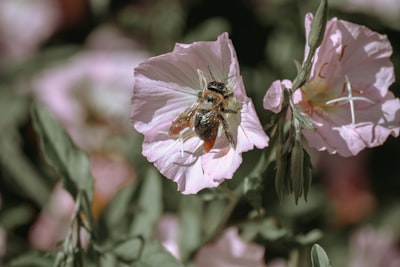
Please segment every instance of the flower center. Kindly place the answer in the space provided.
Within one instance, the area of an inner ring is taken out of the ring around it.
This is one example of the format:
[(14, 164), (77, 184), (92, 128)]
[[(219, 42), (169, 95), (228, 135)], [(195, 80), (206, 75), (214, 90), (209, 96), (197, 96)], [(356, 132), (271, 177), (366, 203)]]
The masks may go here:
[[(323, 110), (325, 112), (333, 112), (337, 108), (342, 105), (348, 103), (350, 108), (351, 124), (354, 125), (356, 120), (354, 102), (357, 101), (367, 102), (373, 104), (374, 102), (366, 97), (360, 96), (354, 96), (355, 93), (362, 94), (362, 91), (355, 91), (352, 87), (349, 79), (347, 75), (345, 75), (345, 81), (339, 94), (337, 94), (337, 90), (333, 90), (320, 80), (320, 82), (312, 82), (308, 84), (303, 88), (302, 87), (303, 99), (304, 99), (300, 105), (307, 114), (311, 115), (314, 110), (317, 109)], [(347, 90), (347, 96), (345, 94)]]

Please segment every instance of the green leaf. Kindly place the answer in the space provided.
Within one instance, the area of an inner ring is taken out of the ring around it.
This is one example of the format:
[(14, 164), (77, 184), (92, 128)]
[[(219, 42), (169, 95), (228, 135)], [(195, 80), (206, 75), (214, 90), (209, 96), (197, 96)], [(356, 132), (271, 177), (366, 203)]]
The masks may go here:
[(223, 199), (215, 199), (205, 204), (202, 223), (203, 223), (203, 242), (212, 239), (219, 225), (224, 218), (222, 218), (223, 216), (226, 212), (227, 205), (227, 201)]
[(244, 179), (243, 186), (244, 194), (247, 200), (251, 204), (254, 209), (259, 210), (261, 209), (262, 205), (262, 194), (263, 192), (262, 179), (259, 175), (255, 177), (247, 177)]
[(294, 60), (294, 64), (296, 68), (298, 74), (301, 70), (302, 68), (302, 67), (301, 63), (297, 60)]
[(300, 141), (296, 140), (291, 154), (290, 171), (290, 176), (291, 182), (296, 204), (298, 203), (298, 199), (301, 197), (304, 185), (304, 177), (303, 173), (304, 157), (303, 149), (301, 145)]
[(284, 113), (280, 116), (278, 123), (278, 136), (276, 144), (276, 162), (275, 185), (275, 189), (277, 194), (278, 200), (282, 200), (285, 193), (291, 192), (291, 188), (290, 181), (288, 183), (288, 178), (290, 171), (289, 158), (292, 147), (293, 146), (292, 141), (285, 132), (285, 128), (286, 120), (285, 116), (282, 116)]
[(40, 176), (35, 167), (23, 153), (21, 147), (19, 140), (18, 127), (26, 120), (29, 113), (29, 99), (25, 96), (17, 94), (17, 89), (10, 85), (5, 86), (0, 86), (0, 167), (7, 175), (5, 175), (7, 180), (8, 176), (13, 184), (21, 194), (29, 198), (39, 206), (42, 206), (46, 203), (50, 190), (45, 183), (43, 177)]
[(28, 112), (28, 100), (27, 98), (17, 94), (13, 88), (9, 88), (4, 86), (0, 86), (0, 129), (2, 129), (1, 134), (2, 134), (11, 128), (15, 128), (21, 121), (23, 119), (27, 116)]
[(304, 181), (304, 185), (303, 189), (304, 193), (304, 198), (306, 202), (307, 200), (308, 193), (311, 187), (312, 179), (312, 165), (310, 157), (307, 151), (303, 149), (304, 153), (304, 163), (303, 167)]
[(180, 221), (179, 242), (179, 246), (182, 258), (185, 259), (198, 247), (201, 241), (201, 230), (202, 222), (203, 206), (203, 202), (201, 198), (196, 195), (190, 195), (186, 196), (182, 196), (180, 203)]
[(88, 197), (85, 190), (81, 192), (80, 207), (80, 208), (84, 215), (85, 214), (87, 221), (88, 219), (90, 229), (91, 231), (92, 237), (95, 237), (96, 233), (96, 228), (95, 230), (96, 225), (95, 222), (91, 209), (91, 202), (88, 198)]
[(327, 0), (321, 0), (321, 2), (317, 10), (311, 26), (310, 32), (309, 33), (308, 44), (311, 50), (315, 50), (318, 48), (322, 41), (324, 36), (327, 20), (328, 14), (328, 7)]
[(166, 267), (183, 267), (183, 265), (175, 258), (168, 252), (164, 249), (158, 241), (147, 241), (144, 246), (141, 254), (139, 259), (133, 263), (132, 267), (157, 267), (161, 266)]
[(41, 253), (34, 251), (33, 251), (22, 255), (10, 261), (7, 265), (9, 267), (36, 267), (51, 266), (54, 260), (54, 257), (49, 254)]
[(272, 242), (278, 240), (287, 236), (289, 232), (288, 231), (288, 230), (277, 225), (276, 221), (273, 219), (266, 219), (258, 226), (261, 236), (267, 240)]
[(19, 205), (14, 207), (2, 210), (0, 214), (0, 224), (3, 229), (10, 229), (19, 227), (26, 224), (30, 223), (36, 215), (35, 210), (31, 207), (24, 205)]
[(117, 260), (118, 261), (134, 267), (156, 267), (160, 266), (167, 267), (183, 267), (183, 265), (173, 256), (157, 241), (147, 241), (139, 236), (131, 237), (121, 241), (114, 245), (112, 251), (111, 251)]
[(128, 232), (129, 228), (129, 223), (132, 215), (130, 211), (132, 205), (131, 201), (135, 191), (136, 185), (132, 184), (120, 190), (117, 194), (111, 201), (108, 205), (103, 215), (108, 232), (111, 238), (117, 239), (119, 237), (124, 235)]
[(90, 172), (90, 164), (87, 154), (77, 148), (63, 128), (61, 127), (48, 111), (38, 105), (35, 105), (32, 110), (32, 114), (34, 126), (40, 137), (40, 141), (41, 149), (47, 162), (61, 175), (64, 180), (65, 187), (75, 198), (80, 190), (85, 191), (90, 201), (93, 199), (93, 178)]
[(312, 244), (321, 239), (323, 234), (321, 230), (317, 229), (315, 229), (305, 234), (299, 235), (296, 236), (295, 239), (297, 243), (304, 246)]
[(0, 163), (1, 169), (5, 171), (10, 177), (13, 183), (18, 189), (22, 195), (28, 197), (40, 207), (45, 204), (50, 193), (50, 190), (31, 162), (25, 157), (16, 141), (17, 135), (13, 135), (10, 133), (1, 135), (0, 140)]
[(314, 244), (311, 250), (311, 257), (312, 267), (332, 267), (330, 263), (329, 259), (326, 253), (323, 248), (319, 245), (318, 244)]
[(302, 127), (307, 129), (314, 130), (314, 127), (310, 119), (310, 117), (303, 115), (300, 113), (294, 108), (292, 111), (294, 118), (300, 123)]
[(150, 168), (145, 178), (141, 182), (138, 201), (135, 207), (135, 214), (134, 220), (131, 226), (130, 235), (140, 235), (147, 239), (151, 237), (153, 233), (153, 228), (155, 224), (158, 220), (161, 215), (163, 207), (162, 202), (162, 191), (160, 178), (158, 172), (151, 168)]
[(138, 261), (142, 256), (145, 244), (145, 240), (140, 236), (135, 236), (133, 237), (129, 237), (123, 240), (117, 242), (113, 247), (112, 251), (118, 261), (126, 263), (131, 263), (135, 261)]

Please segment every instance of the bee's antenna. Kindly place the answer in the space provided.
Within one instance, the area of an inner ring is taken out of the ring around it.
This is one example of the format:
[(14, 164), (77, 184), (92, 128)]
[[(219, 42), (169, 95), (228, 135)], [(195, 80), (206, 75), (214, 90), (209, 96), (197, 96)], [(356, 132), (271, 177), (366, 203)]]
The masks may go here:
[[(211, 77), (213, 81), (217, 81), (214, 77), (211, 70), (210, 66), (208, 65), (209, 72)], [(230, 79), (235, 78), (235, 75), (234, 75), (227, 77), (223, 82), (225, 83), (229, 81)], [(219, 81), (217, 82), (221, 82), (223, 81)]]
[(213, 76), (210, 66), (208, 64), (208, 70), (209, 68), (210, 75), (213, 81), (217, 81), (216, 80)]

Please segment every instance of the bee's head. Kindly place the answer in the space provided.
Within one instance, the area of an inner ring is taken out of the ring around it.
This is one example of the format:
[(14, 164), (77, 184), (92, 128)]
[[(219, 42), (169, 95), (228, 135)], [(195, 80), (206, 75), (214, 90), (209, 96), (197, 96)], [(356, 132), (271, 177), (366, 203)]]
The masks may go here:
[(207, 89), (214, 92), (224, 95), (227, 93), (227, 88), (225, 84), (226, 83), (221, 82), (213, 81), (208, 84)]

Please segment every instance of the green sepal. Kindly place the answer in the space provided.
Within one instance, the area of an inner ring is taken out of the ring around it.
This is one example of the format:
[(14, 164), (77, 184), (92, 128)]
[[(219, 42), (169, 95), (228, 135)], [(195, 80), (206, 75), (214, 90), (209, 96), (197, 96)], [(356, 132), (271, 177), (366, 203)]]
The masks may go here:
[(328, 15), (328, 7), (327, 0), (321, 0), (321, 2), (315, 14), (311, 27), (309, 34), (308, 40), (308, 44), (310, 48), (310, 50), (315, 50), (319, 47), (323, 40), (327, 21)]
[(331, 265), (328, 257), (325, 251), (320, 245), (316, 244), (314, 244), (311, 250), (311, 257), (312, 267), (332, 267), (332, 265)]

